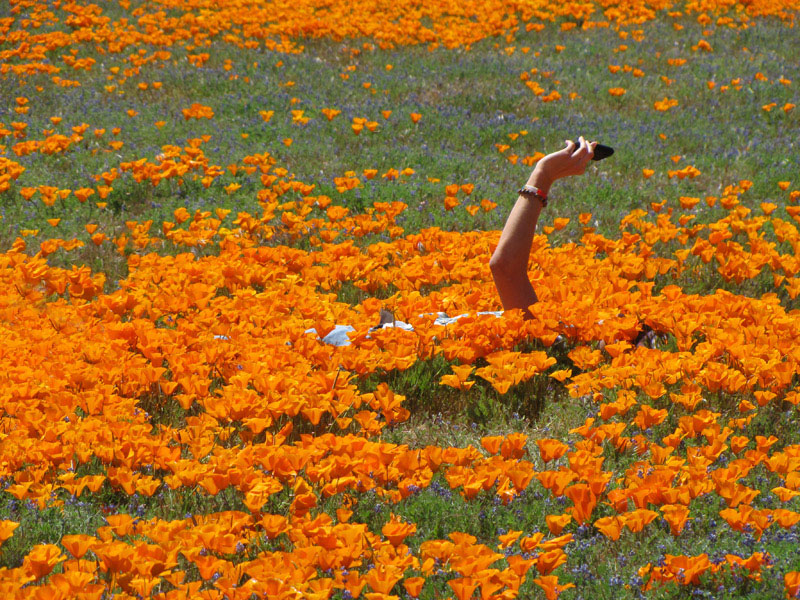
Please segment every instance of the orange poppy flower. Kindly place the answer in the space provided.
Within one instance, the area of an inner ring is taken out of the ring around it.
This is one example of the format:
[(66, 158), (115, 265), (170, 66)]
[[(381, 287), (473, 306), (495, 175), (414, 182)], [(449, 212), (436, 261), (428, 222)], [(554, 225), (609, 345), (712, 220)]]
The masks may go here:
[(572, 515), (569, 513), (565, 513), (560, 515), (547, 515), (545, 518), (548, 529), (554, 535), (559, 535), (564, 528), (572, 521)]
[(40, 544), (34, 546), (27, 554), (23, 560), (23, 569), (33, 577), (39, 579), (49, 574), (58, 563), (63, 561), (65, 558), (58, 546), (51, 544)]
[(554, 439), (540, 439), (536, 442), (539, 449), (542, 460), (546, 463), (559, 458), (564, 455), (569, 448), (567, 444)]
[(423, 577), (412, 577), (404, 580), (403, 583), (404, 588), (409, 595), (413, 598), (417, 598), (420, 594), (425, 580)]
[(19, 523), (13, 521), (7, 520), (2, 520), (0, 523), (0, 545), (10, 538), (12, 537), (14, 531), (19, 525)]

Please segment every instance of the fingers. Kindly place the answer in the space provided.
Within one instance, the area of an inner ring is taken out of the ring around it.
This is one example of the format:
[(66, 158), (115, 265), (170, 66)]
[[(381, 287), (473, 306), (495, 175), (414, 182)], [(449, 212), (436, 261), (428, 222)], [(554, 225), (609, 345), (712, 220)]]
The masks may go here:
[(594, 154), (596, 142), (590, 142), (580, 135), (577, 142), (570, 140), (565, 140), (565, 147), (545, 157), (538, 163), (537, 168), (548, 172), (552, 181), (560, 178), (572, 175), (579, 175), (584, 173)]
[(582, 162), (589, 150), (588, 143), (583, 136), (579, 136), (579, 143), (572, 156), (576, 161)]
[(583, 136), (580, 136), (577, 142), (570, 140), (566, 141), (570, 156), (574, 156), (581, 148), (581, 140), (583, 140)]
[(580, 174), (584, 173), (593, 156), (594, 149), (596, 145), (596, 142), (589, 143), (583, 136), (579, 136), (579, 145), (571, 157), (575, 162), (575, 174)]
[(561, 152), (572, 158), (581, 159), (585, 158), (588, 153), (589, 159), (593, 158), (593, 153), (597, 142), (589, 142), (582, 136), (580, 136), (577, 142), (570, 140), (565, 140), (566, 147)]
[(595, 149), (597, 144), (596, 140), (595, 142), (591, 142), (588, 147), (589, 150), (588, 155), (590, 161), (593, 158)]
[(573, 153), (573, 157), (577, 158), (581, 158), (585, 152), (587, 147), (587, 143), (584, 137), (580, 136), (577, 143)]

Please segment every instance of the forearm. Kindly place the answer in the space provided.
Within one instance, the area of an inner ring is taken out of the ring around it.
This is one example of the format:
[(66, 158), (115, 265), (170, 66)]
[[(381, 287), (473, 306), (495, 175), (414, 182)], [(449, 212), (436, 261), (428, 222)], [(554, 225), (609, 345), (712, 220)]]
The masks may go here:
[[(519, 196), (510, 213), (490, 262), (490, 266), (500, 299), (505, 310), (519, 308), (526, 312), (529, 306), (538, 300), (527, 274), (528, 262), (536, 225), (543, 205), (539, 199)], [(539, 172), (535, 169), (528, 181), (528, 185), (533, 185), (546, 194), (549, 190), (550, 182)]]
[[(543, 204), (539, 199), (531, 198), (519, 195), (508, 217), (496, 249), (492, 257), (492, 262), (497, 262), (514, 270), (518, 273), (526, 273), (528, 258), (532, 244), (534, 233)], [(538, 188), (545, 196), (549, 193), (550, 183), (545, 176), (535, 169), (528, 180), (528, 185)]]
[[(511, 211), (501, 234), (500, 239), (490, 261), (490, 267), (504, 310), (520, 308), (530, 317), (528, 307), (538, 301), (527, 274), (527, 269), (536, 225), (543, 205), (539, 197), (520, 195)], [(596, 142), (589, 143), (581, 136), (578, 145), (568, 140), (564, 149), (547, 155), (539, 161), (528, 179), (528, 185), (534, 186), (546, 197), (553, 182), (563, 177), (582, 174), (592, 157)]]

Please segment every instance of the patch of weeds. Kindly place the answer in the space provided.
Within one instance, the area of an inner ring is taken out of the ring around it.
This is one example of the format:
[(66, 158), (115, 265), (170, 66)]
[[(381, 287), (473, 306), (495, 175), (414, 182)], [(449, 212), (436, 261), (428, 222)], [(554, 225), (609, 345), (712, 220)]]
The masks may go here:
[(397, 294), (398, 290), (395, 286), (391, 284), (369, 291), (363, 290), (351, 281), (341, 281), (336, 291), (336, 301), (344, 303), (353, 306), (357, 305), (370, 298), (376, 298), (381, 300), (385, 300)]
[(28, 554), (32, 547), (38, 544), (57, 544), (64, 535), (80, 534), (95, 535), (97, 528), (105, 524), (105, 519), (99, 503), (93, 498), (89, 501), (71, 496), (64, 500), (62, 506), (48, 506), (40, 509), (33, 501), (21, 501), (5, 492), (0, 492), (0, 516), (20, 524), (11, 538), (4, 543), (0, 552), (0, 567), (9, 569), (21, 566), (23, 558)]

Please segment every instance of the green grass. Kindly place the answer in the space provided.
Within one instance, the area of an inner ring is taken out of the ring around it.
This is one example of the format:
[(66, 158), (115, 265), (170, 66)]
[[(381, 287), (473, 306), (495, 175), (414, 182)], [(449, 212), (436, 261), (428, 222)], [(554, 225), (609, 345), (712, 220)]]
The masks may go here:
[[(531, 46), (531, 52), (507, 55), (488, 39), (467, 52), (413, 48), (363, 52), (350, 61), (346, 50), (351, 44), (309, 40), (302, 55), (252, 54), (217, 42), (208, 49), (211, 58), (202, 69), (171, 59), (158, 68), (146, 66), (112, 93), (104, 92), (106, 69), (75, 75), (84, 85), (54, 94), (35, 94), (32, 87), (43, 82), (33, 77), (25, 86), (3, 85), (0, 118), (5, 124), (19, 117), (9, 110), (18, 95), (30, 95), (32, 108), (25, 118), (32, 138), (49, 125), (49, 116), (64, 116), (57, 132), (82, 122), (91, 124), (84, 142), (60, 156), (31, 155), (17, 159), (27, 170), (16, 186), (47, 184), (72, 188), (93, 184), (90, 178), (126, 160), (154, 159), (164, 144), (185, 145), (187, 138), (212, 135), (203, 148), (211, 163), (225, 166), (253, 153), (267, 151), (300, 180), (317, 185), (317, 190), (356, 208), (400, 198), (412, 207), (400, 220), (408, 232), (432, 225), (453, 229), (501, 227), (504, 210), (474, 220), (461, 208), (449, 214), (440, 209), (445, 183), (475, 183), (474, 199), (487, 197), (507, 207), (530, 168), (506, 162), (493, 145), (507, 142), (518, 156), (557, 149), (564, 139), (583, 133), (616, 147), (615, 156), (591, 169), (587, 176), (558, 183), (549, 214), (572, 216), (591, 211), (603, 232), (610, 232), (625, 212), (659, 199), (719, 194), (719, 187), (746, 178), (755, 183), (747, 198), (769, 201), (782, 197), (774, 182), (792, 179), (795, 113), (763, 112), (760, 105), (797, 100), (796, 84), (789, 86), (752, 80), (757, 71), (774, 80), (786, 74), (780, 65), (791, 64), (792, 38), (781, 24), (767, 22), (743, 31), (717, 27), (709, 38), (715, 52), (692, 51), (690, 46), (703, 36), (701, 26), (688, 20), (680, 33), (663, 20), (643, 25), (644, 41), (625, 40), (627, 52), (609, 52), (622, 41), (613, 29), (564, 33), (553, 27), (519, 36), (514, 47)], [(120, 230), (126, 218), (168, 220), (175, 208), (231, 207), (253, 211), (257, 176), (225, 175), (208, 190), (188, 180), (181, 187), (164, 180), (157, 188), (122, 177), (112, 187), (108, 231)], [(81, 234), (83, 224), (101, 218), (97, 209), (70, 199), (51, 208), (28, 204), (12, 192), (4, 196), (3, 239), (10, 240), (20, 228), (50, 229), (43, 221), (49, 217), (64, 217), (56, 232), (63, 236)], [(374, 181), (341, 196), (333, 188), (331, 179), (349, 170), (415, 168), (407, 184)], [(534, 75), (546, 90), (559, 89), (563, 100), (544, 104), (518, 80), (521, 73), (532, 68), (553, 73), (549, 79)], [(180, 110), (198, 101), (215, 109), (215, 119), (183, 121)], [(379, 121), (379, 131), (354, 136), (348, 124), (353, 116)], [(666, 170), (695, 165), (703, 174), (694, 180), (667, 179)], [(708, 91), (704, 83), (709, 79), (723, 85), (740, 76), (742, 90)], [(678, 99), (679, 106), (663, 114), (652, 110), (653, 102), (665, 96)], [(642, 68), (644, 77), (608, 72), (609, 63)], [(104, 151), (116, 125), (125, 144), (117, 153)], [(302, 109), (313, 119), (306, 125), (292, 125), (289, 109)], [(137, 90), (139, 82), (163, 81), (163, 90)], [(343, 112), (330, 123), (319, 111), (326, 106)], [(629, 91), (621, 99), (608, 95), (607, 89), (620, 85)], [(230, 197), (221, 187), (235, 180), (243, 186)], [(258, 110), (276, 110), (270, 123), (262, 122)], [(339, 77), (348, 63), (357, 66), (346, 82)], [(91, 130), (107, 128), (102, 142), (94, 141)], [(121, 57), (99, 57), (108, 66), (122, 64)], [(668, 66), (670, 56), (688, 59), (684, 66)], [(530, 133), (512, 142), (506, 136), (524, 129)], [(643, 180), (641, 168), (655, 168), (654, 178)], [(407, 115), (415, 110), (424, 117), (414, 126)], [(223, 58), (232, 60), (232, 71), (222, 69)], [(295, 141), (289, 149), (279, 141), (288, 136)], [(675, 81), (667, 87), (659, 78), (663, 75)], [(684, 156), (676, 168), (668, 158)], [(139, 112), (133, 119), (124, 114), (129, 108)], [(370, 81), (377, 94), (360, 87)], [(393, 110), (387, 121), (379, 111)], [(569, 92), (580, 94), (575, 100), (566, 99)], [(167, 121), (161, 130), (152, 123)]]

